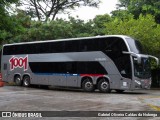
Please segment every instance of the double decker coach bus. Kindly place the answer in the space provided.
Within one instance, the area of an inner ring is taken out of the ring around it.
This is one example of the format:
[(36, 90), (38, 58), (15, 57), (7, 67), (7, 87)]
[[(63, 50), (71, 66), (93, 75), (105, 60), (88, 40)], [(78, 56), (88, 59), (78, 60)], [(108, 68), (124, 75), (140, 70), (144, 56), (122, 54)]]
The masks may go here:
[(41, 41), (9, 44), (4, 45), (2, 51), (1, 69), (2, 73), (2, 77), (4, 82), (14, 82), (18, 85), (22, 85), (26, 87), (30, 86), (31, 84), (40, 85), (68, 87), (74, 87), (81, 88), (85, 91), (91, 92), (98, 88), (100, 92), (110, 92), (111, 90), (115, 90), (118, 92), (123, 92), (124, 90), (145, 89), (149, 89), (151, 85), (151, 75), (149, 58), (154, 58), (158, 62), (157, 58), (153, 56), (143, 54), (141, 44), (137, 41), (130, 37), (121, 35), (110, 35), (108, 36), (87, 37), (81, 38), (76, 38), (56, 40)]

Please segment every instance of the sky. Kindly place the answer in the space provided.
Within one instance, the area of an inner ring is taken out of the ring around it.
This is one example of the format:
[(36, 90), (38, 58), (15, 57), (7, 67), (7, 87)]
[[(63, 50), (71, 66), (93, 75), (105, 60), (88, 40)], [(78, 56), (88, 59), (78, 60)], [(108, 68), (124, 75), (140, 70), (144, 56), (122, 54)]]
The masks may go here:
[[(70, 16), (75, 17), (79, 16), (78, 18), (86, 21), (90, 19), (92, 19), (97, 15), (102, 15), (108, 13), (106, 14), (110, 14), (111, 11), (116, 10), (116, 5), (118, 2), (118, 0), (101, 0), (101, 5), (100, 3), (99, 8), (89, 7), (81, 7), (75, 10), (72, 10), (70, 14)], [(66, 18), (69, 16), (65, 15), (61, 15), (63, 14), (59, 15), (58, 14), (58, 19), (59, 17)]]

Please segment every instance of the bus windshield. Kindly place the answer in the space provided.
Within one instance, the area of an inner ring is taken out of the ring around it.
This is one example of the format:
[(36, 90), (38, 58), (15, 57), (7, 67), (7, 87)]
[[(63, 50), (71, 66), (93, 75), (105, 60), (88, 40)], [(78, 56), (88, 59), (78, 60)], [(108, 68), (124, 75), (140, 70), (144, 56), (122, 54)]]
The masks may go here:
[(131, 38), (126, 38), (126, 40), (128, 44), (131, 51), (132, 52), (139, 54), (143, 54), (144, 53), (143, 50), (142, 46), (140, 42)]
[(142, 58), (141, 61), (142, 61), (141, 64), (138, 63), (136, 58), (134, 58), (134, 72), (135, 76), (139, 78), (146, 79), (151, 77), (151, 70), (150, 63), (148, 58)]

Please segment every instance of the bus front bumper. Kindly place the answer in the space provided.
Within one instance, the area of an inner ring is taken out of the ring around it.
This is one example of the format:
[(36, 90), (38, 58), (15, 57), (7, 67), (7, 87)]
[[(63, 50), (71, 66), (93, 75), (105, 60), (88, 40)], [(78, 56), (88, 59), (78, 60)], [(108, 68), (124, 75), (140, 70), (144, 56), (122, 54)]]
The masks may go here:
[(151, 85), (151, 80), (149, 79), (145, 79), (143, 80), (135, 80), (135, 89), (150, 89)]

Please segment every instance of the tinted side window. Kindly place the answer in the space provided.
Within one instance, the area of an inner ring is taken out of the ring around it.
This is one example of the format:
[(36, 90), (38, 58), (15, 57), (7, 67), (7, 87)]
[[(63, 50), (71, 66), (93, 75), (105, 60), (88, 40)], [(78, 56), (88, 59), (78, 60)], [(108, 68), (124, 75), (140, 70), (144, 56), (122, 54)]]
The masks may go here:
[(77, 63), (75, 62), (66, 62), (65, 64), (64, 62), (66, 69), (67, 74), (68, 73), (73, 73), (71, 74), (76, 73), (77, 73)]
[(105, 38), (99, 39), (99, 48), (103, 49), (101, 50), (112, 51), (117, 51), (115, 52), (120, 51), (128, 51), (127, 47), (123, 39), (122, 39), (118, 37), (109, 37)]
[(87, 40), (80, 40), (79, 43), (79, 50), (80, 52), (91, 51), (96, 51), (97, 50), (96, 39), (89, 39)]
[(86, 41), (82, 40), (81, 42), (80, 40), (79, 46), (79, 50), (80, 52), (84, 52), (87, 51), (88, 47)]
[(107, 74), (106, 70), (103, 67), (100, 63), (96, 62), (30, 62), (29, 65), (31, 69), (32, 72), (35, 73), (65, 73), (72, 74), (76, 73), (81, 74)]
[(107, 72), (102, 65), (98, 62), (78, 62), (77, 65), (78, 63), (77, 67), (78, 73), (81, 74), (107, 74)]
[(13, 51), (15, 51), (13, 46), (4, 46), (3, 51), (3, 55), (8, 55), (12, 54)]
[(29, 65), (31, 69), (32, 72), (35, 73), (76, 73), (76, 63), (66, 62), (30, 62)]
[(65, 42), (62, 41), (58, 42), (52, 42), (47, 44), (51, 44), (49, 45), (50, 47), (50, 51), (49, 49), (50, 52), (48, 53), (53, 53), (51, 52), (55, 53), (64, 52), (65, 50)]
[(65, 44), (65, 48), (64, 52), (78, 52), (79, 50), (78, 51), (79, 45), (79, 41), (66, 41)]
[(31, 54), (48, 53), (54, 53), (71, 52), (78, 52), (95, 51), (99, 51), (114, 52), (118, 55), (119, 54), (123, 52), (121, 51), (128, 51), (126, 46), (123, 40), (123, 39), (116, 37), (108, 37), (104, 38), (96, 38), (83, 40), (79, 40), (63, 41), (51, 42), (39, 43), (27, 44), (17, 45), (5, 46), (4, 49), (4, 55), (21, 54)]

